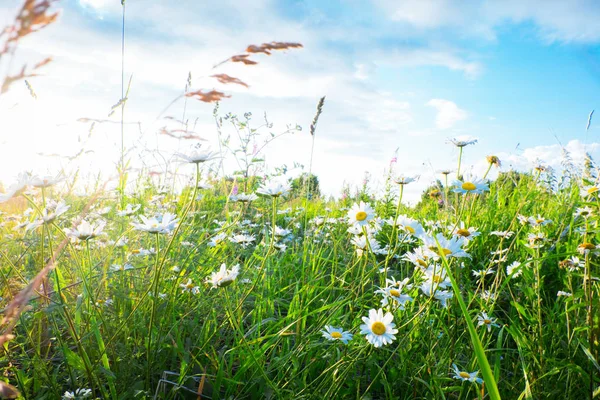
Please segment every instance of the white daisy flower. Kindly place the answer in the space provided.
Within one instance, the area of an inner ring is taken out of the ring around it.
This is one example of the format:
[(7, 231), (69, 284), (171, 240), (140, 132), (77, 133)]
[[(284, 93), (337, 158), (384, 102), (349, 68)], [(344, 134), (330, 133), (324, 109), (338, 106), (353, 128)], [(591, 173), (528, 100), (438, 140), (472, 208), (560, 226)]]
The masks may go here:
[(99, 236), (102, 232), (106, 224), (106, 222), (102, 220), (96, 223), (92, 224), (84, 219), (75, 228), (71, 229), (65, 229), (66, 234), (70, 237), (78, 240), (85, 241)]
[(370, 220), (374, 219), (375, 213), (371, 206), (361, 201), (360, 204), (354, 204), (352, 208), (348, 211), (347, 218), (349, 224), (354, 225), (364, 226), (368, 224)]
[(207, 280), (208, 283), (212, 284), (212, 288), (226, 287), (233, 283), (239, 274), (240, 272), (240, 268), (239, 264), (234, 265), (231, 269), (227, 269), (226, 264), (223, 262), (218, 272), (213, 272)]
[(278, 197), (286, 195), (291, 189), (291, 185), (290, 182), (282, 182), (279, 180), (271, 179), (263, 184), (256, 192), (256, 193), (267, 196), (274, 197)]
[(346, 344), (351, 340), (352, 340), (353, 336), (350, 332), (345, 331), (341, 328), (336, 328), (332, 326), (326, 325), (322, 331), (321, 329), (322, 336), (329, 340), (334, 341), (338, 340)]
[(179, 221), (175, 214), (170, 213), (166, 212), (162, 216), (158, 216), (149, 218), (143, 215), (139, 216), (142, 223), (138, 223), (132, 222), (131, 225), (133, 225), (135, 229), (146, 232), (154, 234), (163, 234), (170, 233), (177, 225)]
[(514, 262), (507, 266), (506, 269), (506, 274), (510, 277), (514, 278), (518, 277), (522, 275), (523, 271), (521, 267), (521, 263), (517, 261), (514, 261)]
[(454, 363), (453, 365), (454, 375), (453, 377), (460, 380), (473, 382), (481, 384), (483, 381), (482, 379), (477, 377), (478, 373), (478, 371), (471, 372), (461, 371), (458, 368)]
[(180, 158), (189, 163), (199, 164), (220, 157), (220, 154), (209, 150), (203, 151), (194, 150), (193, 152), (188, 155), (180, 153), (175, 153), (175, 157), (176, 156)]
[(564, 291), (558, 291), (557, 293), (557, 297), (572, 297), (573, 295), (572, 293)]
[(230, 196), (230, 201), (235, 202), (248, 203), (258, 199), (257, 195), (253, 193), (249, 194), (241, 193), (239, 194)]
[(447, 139), (447, 143), (451, 143), (457, 147), (465, 147), (465, 146), (474, 144), (478, 142), (478, 139), (472, 136), (468, 135), (461, 135), (454, 138), (449, 138)]
[(453, 192), (457, 193), (464, 194), (474, 193), (479, 194), (490, 190), (487, 182), (481, 179), (477, 179), (471, 178), (472, 179), (457, 180), (452, 181), (452, 186), (454, 187)]
[(367, 341), (376, 347), (380, 347), (391, 343), (396, 339), (395, 335), (398, 331), (393, 322), (393, 315), (388, 312), (384, 315), (382, 309), (375, 310), (374, 308), (369, 311), (369, 317), (362, 317), (364, 324), (360, 325), (360, 333), (366, 335)]
[(495, 322), (498, 321), (494, 318), (491, 318), (487, 313), (483, 312), (481, 312), (478, 316), (478, 326), (483, 326), (487, 327), (488, 332), (490, 332), (492, 327), (499, 327), (499, 325)]
[(200, 290), (199, 286), (195, 285), (191, 279), (188, 279), (188, 281), (179, 285), (182, 289), (182, 293), (190, 292), (193, 294), (197, 294), (201, 291)]

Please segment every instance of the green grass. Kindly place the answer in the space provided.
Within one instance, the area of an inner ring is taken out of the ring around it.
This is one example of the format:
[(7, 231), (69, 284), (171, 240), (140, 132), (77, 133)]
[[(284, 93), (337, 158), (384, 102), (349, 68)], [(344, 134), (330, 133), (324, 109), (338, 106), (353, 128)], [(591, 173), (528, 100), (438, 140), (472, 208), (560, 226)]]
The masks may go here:
[[(463, 247), (471, 258), (443, 257), (435, 264), (432, 257), (425, 262), (450, 279), (447, 289), (453, 293), (445, 308), (437, 298), (418, 287), (424, 282), (423, 270), (401, 257), (421, 244), (403, 240), (403, 229), (385, 225), (375, 234), (379, 244), (393, 247), (387, 254), (374, 254), (367, 248), (360, 256), (351, 241), (346, 207), (355, 204), (353, 197), (335, 202), (281, 196), (277, 201), (262, 197), (248, 205), (226, 201), (232, 185), (221, 180), (198, 201), (192, 189), (157, 200), (154, 186), (128, 195), (123, 202), (141, 205), (136, 214), (150, 216), (170, 210), (181, 219), (172, 234), (152, 234), (135, 230), (130, 222), (139, 222), (138, 216), (116, 216), (121, 200), (107, 193), (94, 200), (77, 198), (50, 188), (27, 197), (34, 212), (26, 217), (18, 206), (2, 216), (0, 259), (2, 308), (56, 255), (56, 268), (49, 274), (45, 289), (38, 289), (16, 321), (15, 338), (5, 345), (0, 364), (5, 379), (19, 389), (23, 398), (61, 398), (64, 392), (82, 388), (92, 389), (92, 397), (118, 399), (151, 398), (228, 398), (357, 398), (535, 399), (540, 398), (585, 399), (598, 394), (598, 256), (578, 254), (580, 243), (597, 243), (599, 201), (579, 197), (581, 178), (552, 191), (539, 175), (509, 173), (501, 176), (484, 195), (456, 195), (450, 191), (444, 205), (426, 197), (412, 209), (393, 199), (379, 200), (366, 197), (380, 218), (395, 220), (397, 213), (440, 225), (434, 230), (450, 238), (449, 229), (462, 223), (482, 233)], [(397, 331), (394, 342), (375, 349), (358, 331), (370, 308), (392, 312)], [(61, 252), (57, 249), (73, 219), (84, 215), (88, 221), (106, 220), (105, 235), (78, 243), (70, 241)], [(34, 220), (50, 199), (64, 199), (72, 208), (53, 222), (33, 230), (13, 229), (20, 222)], [(412, 298), (403, 309), (394, 303), (382, 308), (377, 289), (386, 286), (385, 277), (409, 278), (402, 292)], [(229, 286), (213, 288), (205, 281), (222, 265), (240, 265), (240, 274)], [(214, 248), (207, 243), (221, 232), (229, 237), (241, 232), (254, 235), (256, 241), (245, 247), (226, 239)], [(328, 324), (355, 334), (349, 344), (325, 339), (320, 332)], [(464, 372), (478, 371), (483, 384), (454, 379), (453, 363)], [(517, 214), (550, 219), (552, 223), (535, 227), (518, 222)], [(541, 248), (528, 248), (528, 235), (539, 231), (546, 236)], [(490, 331), (476, 323), (482, 310), (496, 320)], [(286, 240), (273, 236), (272, 222), (293, 232)], [(586, 220), (572, 216), (577, 207), (590, 206), (594, 214)], [(522, 263), (521, 276), (507, 276), (506, 267), (516, 260)], [(579, 256), (584, 266), (571, 271), (564, 260)], [(511, 230), (515, 235), (503, 239), (489, 232)], [(472, 271), (493, 269), (491, 274), (475, 277)], [(503, 262), (489, 253), (505, 249)], [(95, 212), (107, 206), (112, 210), (101, 218)], [(112, 264), (129, 264), (128, 270), (114, 270)], [(144, 255), (139, 249), (158, 249), (156, 254)], [(557, 297), (558, 290), (572, 293), (572, 297)], [(284, 241), (288, 248), (282, 252), (274, 245)], [(190, 292), (180, 286), (191, 280)], [(114, 243), (126, 238), (124, 246)]]

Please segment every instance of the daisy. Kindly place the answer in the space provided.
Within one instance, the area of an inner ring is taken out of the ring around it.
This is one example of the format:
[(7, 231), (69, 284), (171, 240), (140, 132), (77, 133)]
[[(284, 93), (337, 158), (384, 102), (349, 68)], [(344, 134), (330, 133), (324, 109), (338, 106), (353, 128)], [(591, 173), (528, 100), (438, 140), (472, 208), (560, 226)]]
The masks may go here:
[(115, 264), (111, 265), (110, 269), (115, 272), (120, 271), (124, 271), (128, 270), (133, 269), (133, 265), (127, 263), (123, 265), (117, 264)]
[(491, 234), (489, 235), (499, 236), (499, 237), (508, 239), (509, 238), (515, 233), (511, 231), (493, 231), (489, 233)]
[(179, 285), (182, 289), (182, 293), (190, 292), (193, 294), (197, 294), (200, 292), (200, 288), (193, 283), (191, 279), (188, 279), (188, 281)]
[(572, 293), (564, 291), (558, 291), (557, 293), (557, 297), (571, 297), (573, 296)]
[(389, 300), (393, 300), (394, 303), (398, 305), (401, 310), (405, 310), (405, 303), (413, 300), (411, 296), (403, 294), (401, 292), (402, 287), (394, 286), (387, 286), (387, 287), (376, 290), (375, 293), (384, 295), (381, 301), (381, 305), (384, 307), (389, 304)]
[(543, 247), (545, 240), (545, 235), (541, 232), (537, 232), (539, 233), (530, 233), (528, 236), (528, 244), (524, 245), (532, 249), (537, 249)]
[(238, 234), (229, 238), (230, 241), (234, 243), (240, 244), (244, 248), (251, 244), (251, 243), (255, 241), (255, 237), (251, 235), (239, 234)]
[(25, 191), (26, 188), (29, 184), (29, 174), (25, 173), (22, 173), (17, 176), (17, 181), (7, 188), (6, 192), (0, 195), (0, 203), (3, 203)]
[(581, 208), (577, 208), (574, 214), (574, 216), (575, 218), (580, 217), (587, 218), (593, 215), (593, 210), (589, 207), (588, 206)]
[(454, 375), (453, 377), (460, 380), (465, 381), (475, 382), (480, 384), (484, 382), (482, 379), (477, 377), (478, 373), (478, 371), (471, 372), (461, 371), (458, 368), (454, 363), (452, 366), (454, 371)]
[(321, 329), (322, 336), (331, 341), (335, 341), (338, 340), (346, 344), (354, 337), (350, 332), (345, 331), (341, 328), (336, 328), (332, 326), (326, 325), (322, 331)]
[(457, 193), (464, 194), (474, 193), (479, 194), (489, 190), (489, 186), (485, 181), (481, 179), (459, 180), (457, 179), (452, 182), (452, 186), (454, 187), (453, 192)]
[(78, 240), (85, 241), (96, 237), (101, 234), (107, 222), (101, 220), (93, 225), (84, 219), (79, 224), (76, 228), (72, 229), (65, 229), (66, 234), (70, 237)]
[(146, 232), (154, 234), (163, 234), (170, 233), (176, 226), (179, 221), (174, 214), (166, 212), (161, 216), (155, 216), (157, 217), (148, 218), (142, 215), (140, 217), (142, 223), (131, 222), (135, 229)]
[(31, 177), (28, 184), (37, 188), (44, 188), (49, 187), (61, 182), (66, 178), (60, 174), (56, 176), (45, 176), (41, 177), (36, 175), (36, 176)]
[(527, 222), (528, 222), (530, 226), (535, 227), (544, 226), (548, 224), (552, 223), (552, 220), (546, 219), (540, 215), (538, 213), (537, 217), (531, 217), (527, 218)]
[(477, 143), (478, 139), (474, 137), (466, 135), (462, 135), (455, 138), (449, 138), (446, 143), (450, 143), (460, 148)]
[(365, 334), (368, 342), (372, 344), (377, 348), (391, 343), (396, 339), (395, 335), (398, 331), (393, 322), (393, 315), (387, 311), (384, 317), (382, 309), (375, 310), (374, 308), (369, 311), (369, 317), (362, 317), (364, 324), (360, 325), (360, 334)]
[(474, 270), (472, 271), (472, 275), (475, 277), (483, 277), (487, 275), (493, 274), (495, 272), (494, 270), (490, 268), (491, 269), (479, 270)]
[(392, 179), (395, 183), (399, 185), (403, 185), (411, 183), (416, 181), (419, 177), (419, 175), (411, 176), (406, 176), (402, 175), (394, 176)]
[(478, 326), (486, 326), (489, 333), (491, 330), (492, 326), (496, 327), (500, 326), (495, 322), (498, 321), (494, 318), (489, 317), (486, 312), (481, 312), (478, 316)]
[(239, 194), (230, 196), (230, 201), (235, 202), (248, 203), (258, 199), (257, 195), (253, 193), (249, 194), (241, 193)]
[(498, 168), (502, 167), (501, 166), (501, 162), (499, 158), (497, 156), (493, 155), (488, 155), (487, 157), (486, 155), (486, 160), (487, 160), (489, 164), (494, 165)]
[(363, 236), (355, 236), (351, 242), (357, 247), (357, 251), (360, 250), (362, 255), (362, 251), (366, 251), (370, 249), (371, 251), (375, 252), (380, 250), (381, 246), (377, 240), (374, 237), (362, 235)]
[(291, 230), (286, 229), (275, 226), (275, 236), (280, 237), (285, 237), (291, 234)]
[(291, 189), (291, 184), (288, 182), (282, 182), (272, 179), (262, 185), (256, 192), (261, 195), (270, 196), (276, 198), (287, 194)]
[(119, 216), (128, 216), (132, 215), (140, 209), (141, 205), (139, 204), (133, 205), (128, 203), (125, 209), (116, 213), (118, 217)]
[(431, 259), (435, 259), (439, 258), (436, 254), (427, 249), (422, 247), (418, 247), (411, 252), (405, 253), (402, 259), (411, 263), (416, 266), (424, 269), (428, 267), (428, 261)]
[(420, 288), (426, 296), (431, 296), (438, 288), (445, 289), (451, 286), (451, 282), (442, 266), (438, 265), (432, 265), (427, 268), (424, 272), (424, 281), (421, 285)]
[(396, 218), (390, 218), (384, 222), (391, 226), (395, 224), (397, 228), (413, 236), (420, 237), (425, 233), (423, 226), (416, 220), (408, 217), (405, 215), (400, 215)]
[(577, 250), (580, 254), (585, 255), (589, 254), (591, 251), (593, 254), (597, 253), (598, 246), (588, 242), (585, 242), (580, 244), (577, 248)]
[(435, 238), (428, 236), (423, 237), (424, 247), (437, 254), (440, 255), (438, 246), (438, 242), (441, 250), (446, 258), (460, 258), (464, 257), (471, 258), (471, 256), (462, 249), (462, 246), (466, 244), (466, 241), (464, 237), (454, 237), (450, 239), (446, 239), (441, 233), (438, 233)]
[(522, 275), (523, 271), (521, 267), (521, 263), (517, 261), (514, 261), (514, 262), (507, 266), (506, 269), (506, 274), (510, 277), (514, 278), (518, 277)]
[(234, 265), (231, 269), (227, 269), (226, 264), (222, 263), (220, 268), (218, 272), (213, 272), (206, 282), (212, 284), (212, 288), (225, 287), (230, 285), (236, 279), (240, 272), (240, 268), (239, 264)]
[(473, 227), (466, 228), (465, 224), (461, 221), (459, 226), (458, 226), (453, 230), (452, 234), (458, 237), (460, 237), (464, 238), (467, 242), (480, 235), (481, 233), (477, 231), (477, 229)]
[(443, 308), (448, 306), (447, 301), (452, 298), (453, 298), (453, 294), (451, 291), (439, 290), (435, 292), (434, 297), (435, 299), (439, 301)]
[(207, 244), (210, 247), (215, 247), (224, 242), (224, 241), (227, 237), (228, 236), (224, 233), (219, 233), (211, 238)]
[(580, 192), (581, 196), (585, 198), (590, 197), (597, 197), (599, 193), (600, 189), (600, 185), (596, 184), (592, 185), (584, 186)]
[(175, 153), (175, 157), (176, 156), (180, 158), (189, 163), (199, 164), (220, 157), (219, 153), (217, 153), (210, 151), (202, 151), (194, 150), (191, 154), (187, 155), (180, 153)]
[(349, 224), (363, 226), (367, 225), (369, 221), (373, 219), (375, 215), (375, 213), (371, 206), (361, 201), (360, 204), (354, 204), (352, 208), (348, 211), (347, 218)]

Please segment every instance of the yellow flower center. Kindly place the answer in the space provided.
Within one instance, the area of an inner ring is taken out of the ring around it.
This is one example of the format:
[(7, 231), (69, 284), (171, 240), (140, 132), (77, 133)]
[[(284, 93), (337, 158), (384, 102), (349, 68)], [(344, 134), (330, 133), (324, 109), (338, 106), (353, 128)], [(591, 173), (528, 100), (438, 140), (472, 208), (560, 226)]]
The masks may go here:
[[(448, 249), (444, 248), (442, 248), (442, 252), (443, 252), (445, 256), (452, 254), (452, 251)], [(437, 254), (440, 254), (437, 247), (433, 246), (432, 246), (428, 248)]]
[(405, 226), (406, 231), (412, 234), (415, 234), (415, 229), (409, 226)]
[(427, 263), (423, 260), (421, 259), (417, 259), (417, 262), (421, 267), (426, 268), (427, 268)]
[(460, 377), (464, 379), (470, 379), (470, 374), (466, 372), (462, 371), (459, 374)]
[(358, 211), (360, 212), (357, 212), (355, 217), (357, 221), (364, 221), (367, 217), (367, 213), (363, 211)]
[(596, 246), (591, 243), (585, 242), (578, 246), (581, 248), (587, 250), (592, 250), (596, 248)]
[(594, 186), (593, 186), (588, 189), (587, 188), (587, 193), (590, 194), (592, 194), (598, 192), (600, 189), (598, 187)]
[(483, 320), (484, 324), (488, 325), (491, 324), (491, 320), (489, 319), (485, 319)]
[(469, 237), (471, 234), (469, 230), (467, 229), (459, 229), (457, 232), (458, 235), (465, 237)]
[(439, 283), (443, 282), (444, 279), (443, 278), (441, 275), (437, 275), (435, 273), (432, 277), (432, 281), (435, 283), (439, 284)]
[(464, 182), (461, 186), (463, 190), (470, 191), (472, 191), (476, 189), (476, 186), (471, 182)]
[(140, 250), (138, 249), (134, 249), (133, 251), (132, 249), (132, 254), (139, 254), (140, 252)]
[(382, 335), (386, 332), (386, 328), (384, 324), (382, 323), (383, 322), (377, 321), (372, 324), (371, 329), (372, 332), (377, 335)]
[(336, 331), (331, 333), (331, 337), (335, 339), (338, 339), (342, 338), (342, 334), (339, 332)]
[(186, 283), (185, 287), (188, 289), (192, 289), (194, 286), (195, 285), (191, 282), (187, 283)]
[(539, 224), (540, 224), (546, 220), (542, 219), (536, 219), (536, 223)]
[(399, 297), (401, 293), (400, 292), (399, 290), (395, 289), (391, 289), (389, 292), (390, 295), (395, 297)]

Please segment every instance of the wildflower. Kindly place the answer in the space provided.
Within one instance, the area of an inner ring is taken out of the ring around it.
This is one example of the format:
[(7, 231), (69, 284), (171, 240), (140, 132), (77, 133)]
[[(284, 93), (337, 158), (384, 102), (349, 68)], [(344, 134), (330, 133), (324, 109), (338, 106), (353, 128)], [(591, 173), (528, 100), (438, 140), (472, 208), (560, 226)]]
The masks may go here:
[(530, 226), (535, 227), (544, 226), (549, 224), (552, 223), (552, 220), (546, 219), (540, 215), (538, 214), (537, 218), (531, 217), (527, 218), (527, 222)]
[(460, 148), (477, 143), (478, 139), (471, 136), (464, 135), (454, 138), (448, 138), (447, 142), (455, 145), (455, 146)]
[(439, 290), (434, 293), (434, 298), (439, 301), (443, 308), (448, 306), (447, 301), (448, 300), (452, 298), (453, 298), (453, 294), (451, 291)]
[(37, 188), (44, 188), (49, 187), (61, 182), (66, 179), (60, 174), (56, 176), (46, 176), (40, 177), (36, 175), (36, 176), (31, 177), (28, 184)]
[(489, 268), (490, 269), (480, 270), (474, 270), (472, 271), (472, 275), (475, 277), (483, 277), (487, 275), (493, 274), (495, 272), (493, 269)]
[(569, 271), (572, 272), (576, 271), (584, 267), (585, 265), (584, 261), (579, 259), (579, 258), (574, 256), (569, 259), (564, 260), (559, 263), (559, 266), (568, 268)]
[(461, 237), (465, 239), (465, 241), (468, 241), (480, 235), (481, 233), (477, 231), (477, 229), (473, 227), (466, 228), (465, 224), (461, 221), (460, 225), (459, 225), (452, 231), (452, 235), (454, 235), (458, 237)]
[(215, 247), (224, 242), (224, 241), (227, 237), (228, 236), (224, 233), (219, 233), (211, 238), (207, 244), (210, 247)]
[(226, 264), (222, 263), (220, 270), (211, 274), (210, 278), (207, 279), (207, 282), (212, 284), (212, 288), (225, 287), (230, 285), (236, 279), (239, 274), (240, 270), (239, 264), (234, 265), (231, 269), (227, 269)]
[(362, 235), (363, 236), (356, 236), (352, 239), (352, 243), (357, 247), (357, 253), (359, 253), (359, 256), (363, 254), (361, 253), (370, 249), (373, 252), (380, 250), (381, 246), (377, 240), (374, 237)]
[(258, 199), (257, 195), (253, 193), (249, 194), (241, 193), (239, 194), (230, 196), (230, 201), (235, 202), (248, 203)]
[(588, 197), (597, 197), (599, 193), (600, 189), (600, 185), (596, 184), (592, 185), (590, 185), (584, 186), (580, 192), (581, 196), (585, 198)]
[(486, 158), (489, 164), (494, 165), (498, 168), (502, 167), (501, 166), (501, 162), (499, 158), (497, 156), (493, 155), (488, 155)]
[(382, 309), (375, 310), (374, 308), (369, 311), (369, 317), (362, 317), (364, 324), (360, 325), (360, 333), (366, 335), (367, 341), (376, 347), (380, 347), (392, 343), (395, 339), (395, 335), (398, 331), (393, 322), (393, 315), (387, 311), (384, 317)]
[(182, 293), (190, 292), (193, 294), (197, 294), (200, 292), (200, 288), (193, 283), (191, 279), (188, 279), (188, 281), (179, 285), (182, 289)]
[(564, 291), (558, 291), (557, 293), (557, 297), (572, 297), (573, 295), (572, 293)]
[(430, 296), (439, 288), (445, 289), (451, 286), (451, 282), (442, 266), (436, 265), (432, 265), (427, 268), (424, 272), (424, 281), (421, 285), (420, 288), (426, 296)]
[(138, 223), (132, 222), (132, 225), (138, 230), (143, 231), (154, 234), (163, 234), (170, 233), (176, 226), (179, 221), (176, 217), (176, 215), (167, 212), (160, 216), (149, 218), (145, 216), (141, 215), (140, 218), (143, 223)]
[(399, 175), (398, 176), (394, 176), (392, 179), (395, 183), (399, 185), (403, 185), (411, 183), (416, 181), (419, 177), (418, 175), (413, 176), (409, 176)]
[(452, 366), (454, 370), (454, 375), (453, 377), (460, 380), (465, 381), (475, 382), (480, 384), (484, 382), (482, 379), (477, 377), (478, 373), (478, 371), (471, 372), (461, 371), (458, 368), (454, 363)]
[(262, 195), (274, 197), (276, 198), (287, 194), (291, 189), (291, 184), (288, 182), (282, 182), (272, 179), (262, 185), (256, 192), (257, 193)]
[(117, 272), (118, 271), (124, 271), (128, 270), (133, 269), (133, 265), (127, 263), (123, 265), (117, 264), (110, 265), (112, 266), (109, 268), (113, 271)]
[(545, 237), (543, 233), (539, 232), (537, 233), (530, 233), (528, 236), (528, 240), (529, 244), (524, 245), (532, 249), (536, 249), (541, 248), (544, 244), (545, 240)]
[(510, 277), (514, 278), (518, 277), (522, 275), (523, 271), (521, 267), (521, 263), (517, 261), (514, 261), (514, 262), (507, 266), (506, 269), (506, 274)]
[(17, 181), (7, 188), (6, 193), (0, 194), (0, 203), (5, 202), (14, 197), (21, 194), (25, 189), (29, 183), (29, 174), (25, 173), (22, 173), (17, 176)]
[(275, 226), (275, 236), (280, 237), (285, 237), (291, 234), (291, 230), (286, 229)]
[(588, 206), (581, 208), (577, 208), (574, 214), (574, 216), (575, 218), (580, 217), (587, 218), (593, 215), (593, 210)]
[(400, 215), (396, 218), (390, 218), (384, 222), (392, 226), (395, 224), (397, 228), (413, 236), (421, 237), (425, 232), (423, 227), (417, 220), (410, 218), (405, 215)]
[(363, 226), (367, 225), (369, 221), (373, 219), (375, 215), (375, 213), (371, 206), (361, 201), (360, 204), (354, 204), (352, 208), (348, 212), (347, 216), (349, 224)]
[(72, 229), (65, 229), (66, 234), (70, 237), (76, 239), (84, 241), (94, 238), (101, 234), (106, 224), (106, 221), (101, 221), (92, 225), (84, 219), (79, 224), (76, 228)]
[(174, 155), (180, 158), (189, 163), (199, 164), (220, 157), (219, 153), (211, 152), (213, 151), (200, 151), (194, 150), (191, 154), (187, 155), (181, 153), (177, 153)]
[(118, 217), (119, 216), (128, 216), (132, 215), (140, 209), (141, 205), (139, 204), (133, 205), (128, 203), (125, 209), (116, 213)]
[(577, 247), (578, 252), (583, 255), (586, 255), (590, 253), (590, 252), (595, 253), (597, 248), (598, 250), (598, 246), (588, 242), (584, 242)]
[(455, 172), (451, 169), (440, 169), (442, 170), (438, 170), (435, 172), (443, 175), (447, 177), (447, 176), (453, 172)]
[(324, 329), (325, 330), (321, 330), (322, 336), (329, 340), (334, 341), (338, 340), (346, 344), (354, 337), (350, 332), (345, 331), (341, 328), (336, 328), (332, 326), (326, 325)]
[(424, 269), (428, 267), (428, 262), (431, 257), (434, 256), (437, 258), (437, 255), (429, 250), (422, 247), (418, 247), (412, 252), (405, 253), (402, 258), (403, 260), (411, 262), (412, 264), (416, 266)]
[(490, 235), (499, 236), (499, 237), (507, 239), (511, 237), (514, 233), (515, 232), (509, 231), (494, 231), (490, 232)]
[(62, 397), (63, 400), (78, 399), (84, 399), (92, 396), (92, 392), (91, 389), (77, 389), (73, 392), (67, 391), (66, 390)]
[(486, 326), (489, 333), (491, 330), (492, 326), (495, 327), (499, 327), (499, 325), (495, 322), (498, 321), (494, 318), (489, 317), (486, 312), (481, 312), (478, 316), (478, 326)]
[(67, 206), (64, 201), (60, 201), (62, 202), (50, 205), (42, 211), (41, 217), (30, 223), (26, 227), (26, 231), (34, 229), (45, 224), (51, 223), (58, 217), (63, 214), (70, 209), (70, 206)]
[[(401, 293), (402, 286), (390, 285), (375, 291), (375, 293), (384, 295), (381, 301), (381, 305), (384, 307), (388, 305), (390, 299), (394, 301), (402, 311), (405, 307), (405, 303), (413, 300), (411, 296), (407, 295)], [(405, 280), (408, 281), (408, 279)]]
[(254, 240), (255, 242), (255, 237), (251, 235), (239, 234), (238, 234), (229, 238), (230, 241), (234, 243), (240, 244), (244, 248), (251, 244)]
[(439, 246), (438, 248), (438, 242), (442, 252), (446, 258), (460, 258), (465, 257), (469, 258), (472, 257), (461, 248), (466, 242), (463, 237), (454, 237), (450, 239), (446, 239), (441, 233), (438, 233), (435, 238), (427, 236), (423, 238), (424, 246), (441, 257)]
[(453, 192), (457, 193), (464, 194), (474, 193), (479, 194), (489, 190), (488, 184), (484, 181), (480, 179), (462, 180), (458, 180), (453, 181), (452, 186), (454, 186)]

